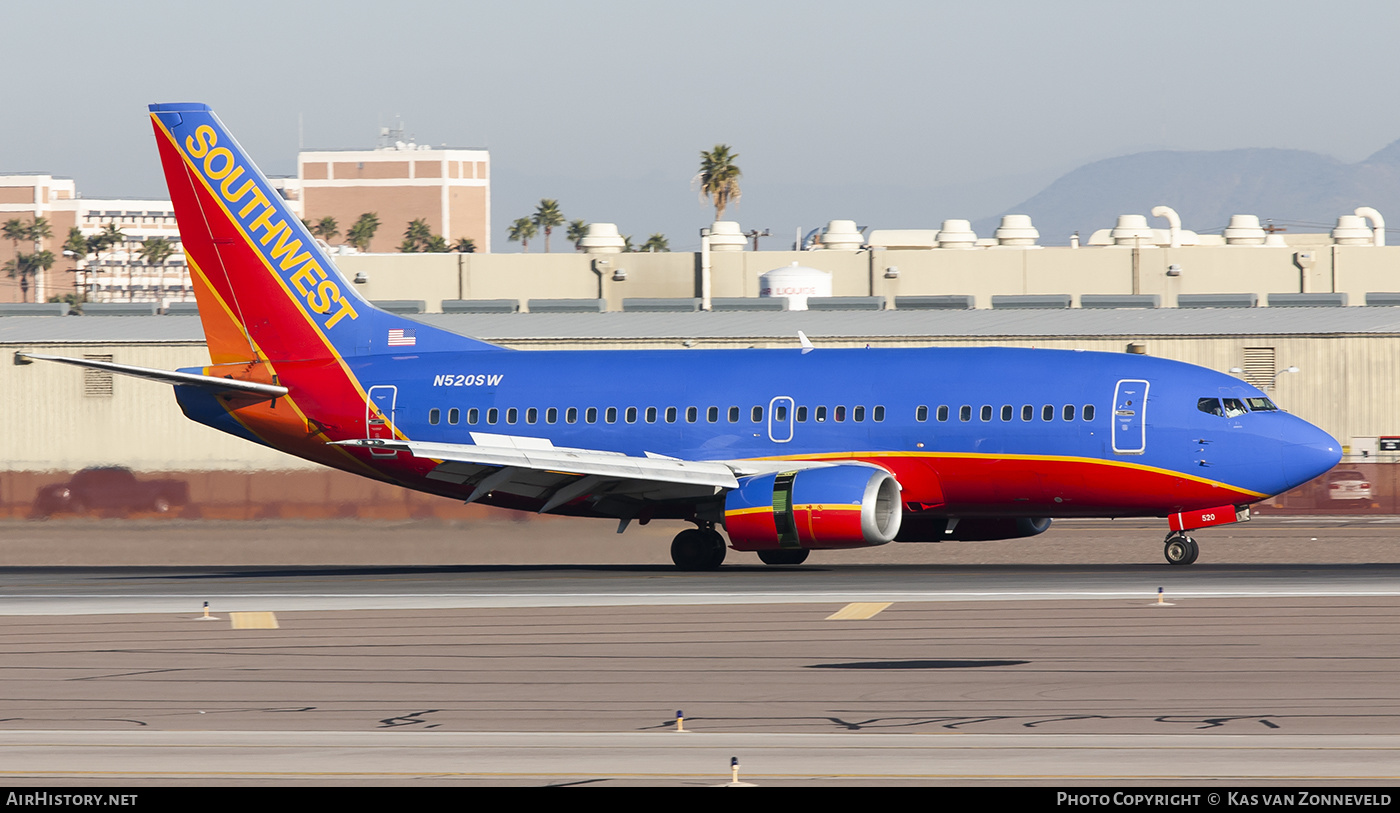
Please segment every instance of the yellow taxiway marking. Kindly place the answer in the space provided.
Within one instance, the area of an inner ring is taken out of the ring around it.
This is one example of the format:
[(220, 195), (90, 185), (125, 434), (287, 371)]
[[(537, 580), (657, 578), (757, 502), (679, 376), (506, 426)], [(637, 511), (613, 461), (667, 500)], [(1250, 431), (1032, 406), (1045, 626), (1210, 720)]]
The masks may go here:
[(856, 602), (847, 605), (837, 612), (829, 616), (824, 620), (862, 620), (869, 619), (891, 606), (892, 602)]
[(278, 629), (279, 625), (274, 612), (233, 612), (229, 614), (233, 629)]

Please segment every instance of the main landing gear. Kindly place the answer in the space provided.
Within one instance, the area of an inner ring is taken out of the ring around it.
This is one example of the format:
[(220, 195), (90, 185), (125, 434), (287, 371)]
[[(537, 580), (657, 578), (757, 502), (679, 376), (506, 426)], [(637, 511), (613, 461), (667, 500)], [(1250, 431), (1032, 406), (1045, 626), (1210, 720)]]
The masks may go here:
[(1182, 566), (1193, 564), (1199, 556), (1199, 547), (1195, 539), (1182, 532), (1173, 532), (1165, 538), (1164, 555), (1169, 564)]
[(679, 533), (673, 540), (671, 547), (671, 554), (674, 564), (680, 569), (686, 571), (703, 571), (717, 569), (722, 563), (726, 554), (726, 545), (723, 536), (715, 530), (713, 524), (706, 523), (697, 528), (688, 529)]

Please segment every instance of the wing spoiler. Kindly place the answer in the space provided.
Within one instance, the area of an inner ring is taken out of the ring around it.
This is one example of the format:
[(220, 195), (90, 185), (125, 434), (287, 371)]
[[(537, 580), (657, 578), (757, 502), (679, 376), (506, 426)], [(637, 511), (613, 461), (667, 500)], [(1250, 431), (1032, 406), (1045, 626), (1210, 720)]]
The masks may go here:
[(193, 386), (223, 392), (259, 396), (265, 398), (278, 398), (288, 394), (288, 388), (277, 385), (189, 373), (148, 368), (94, 360), (65, 357), (33, 353), (15, 352), (15, 364), (27, 364), (35, 360), (51, 361), (127, 375), (175, 385)]

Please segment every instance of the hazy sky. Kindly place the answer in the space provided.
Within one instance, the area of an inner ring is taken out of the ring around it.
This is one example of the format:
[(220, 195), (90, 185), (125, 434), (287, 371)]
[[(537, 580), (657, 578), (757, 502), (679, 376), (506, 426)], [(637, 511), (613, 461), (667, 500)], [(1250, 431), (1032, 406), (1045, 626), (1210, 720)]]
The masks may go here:
[(492, 153), (495, 249), (512, 250), (503, 229), (542, 197), (558, 198), (566, 217), (615, 222), (638, 242), (659, 230), (677, 250), (698, 246), (697, 230), (714, 217), (689, 187), (702, 149), (726, 142), (741, 156), (744, 198), (730, 218), (776, 234), (772, 249), (791, 242), (794, 229), (841, 217), (884, 228), (935, 228), (944, 217), (978, 218), (1016, 205), (1059, 175), (1087, 161), (1148, 149), (1297, 148), (1356, 161), (1400, 137), (1396, 45), (1400, 5), (1393, 2), (935, 2), (904, 0), (676, 3), (623, 1), (417, 2), (57, 2), (6, 4), (1, 11), (0, 172), (39, 171), (75, 178), (85, 196), (165, 197), (145, 105), (152, 102), (209, 102), (268, 174), (293, 174), (300, 129), (306, 147), (371, 147), (379, 127), (401, 119), (420, 143), (489, 147)]

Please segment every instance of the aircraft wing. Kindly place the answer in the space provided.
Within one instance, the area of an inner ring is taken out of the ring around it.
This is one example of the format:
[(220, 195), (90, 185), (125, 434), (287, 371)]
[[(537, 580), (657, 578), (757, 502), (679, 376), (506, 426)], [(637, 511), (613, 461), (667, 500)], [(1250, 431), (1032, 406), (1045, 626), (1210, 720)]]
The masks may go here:
[(691, 461), (660, 455), (633, 456), (615, 452), (555, 446), (548, 439), (471, 432), (473, 444), (434, 443), (405, 440), (361, 439), (338, 441), (336, 445), (402, 452), (439, 463), (428, 478), (461, 484), (471, 482), (474, 489), (466, 502), (472, 502), (496, 490), (543, 501), (539, 512), (544, 513), (572, 501), (586, 499), (619, 516), (632, 516), (641, 503), (712, 497), (739, 485), (736, 477), (771, 470), (830, 466), (823, 462), (765, 461)]

